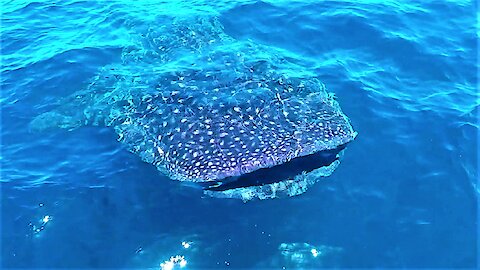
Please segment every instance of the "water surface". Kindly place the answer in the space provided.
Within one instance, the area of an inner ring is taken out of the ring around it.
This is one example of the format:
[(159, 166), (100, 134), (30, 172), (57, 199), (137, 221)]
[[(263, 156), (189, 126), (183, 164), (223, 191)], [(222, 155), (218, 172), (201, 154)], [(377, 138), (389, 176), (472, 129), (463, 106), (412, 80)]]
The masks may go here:
[[(9, 1), (2, 3), (1, 150), (1, 204), (2, 266), (10, 268), (157, 268), (172, 256), (183, 255), (188, 262), (185, 269), (226, 268), (276, 268), (387, 267), (472, 268), (477, 265), (478, 143), (480, 97), (477, 91), (477, 61), (476, 6), (470, 1), (353, 1), (246, 1), (235, 3), (213, 1), (107, 1)], [(348, 147), (341, 164), (335, 172), (300, 196), (287, 199), (250, 202), (204, 197), (200, 190), (168, 180), (153, 167), (127, 151), (110, 128), (84, 127), (72, 131), (58, 130), (41, 133), (30, 132), (28, 126), (35, 116), (51, 109), (55, 101), (84, 87), (102, 66), (120, 62), (122, 49), (131, 44), (131, 29), (152, 26), (160, 16), (184, 17), (199, 15), (217, 16), (230, 37), (278, 47), (300, 56), (305, 69), (316, 74), (336, 97), (359, 135)]]

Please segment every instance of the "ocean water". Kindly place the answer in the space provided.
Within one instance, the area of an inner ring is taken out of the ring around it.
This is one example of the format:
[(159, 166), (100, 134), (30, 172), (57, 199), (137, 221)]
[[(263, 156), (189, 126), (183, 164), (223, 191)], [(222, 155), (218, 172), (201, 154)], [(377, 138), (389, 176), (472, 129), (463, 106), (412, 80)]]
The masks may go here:
[[(479, 122), (477, 5), (468, 1), (73, 1), (18, 1), (1, 2), (1, 256), (2, 268), (159, 268), (192, 269), (230, 268), (253, 269), (384, 268), (474, 268), (479, 266), (478, 225), (478, 142)], [(55, 129), (44, 132), (32, 132), (30, 123), (34, 117), (51, 109), (57, 101), (85, 87), (101, 68), (121, 61), (122, 52), (132, 44), (132, 33), (143, 28), (156, 29), (168, 18), (180, 19), (197, 16), (216, 17), (230, 37), (277, 48), (296, 56), (304, 70), (315, 74), (335, 96), (359, 135), (348, 145), (340, 165), (331, 176), (323, 179), (300, 196), (244, 203), (240, 200), (210, 198), (197, 189), (169, 180), (154, 167), (128, 151), (110, 127), (86, 126), (71, 130)], [(183, 256), (183, 263), (164, 263), (177, 256)]]

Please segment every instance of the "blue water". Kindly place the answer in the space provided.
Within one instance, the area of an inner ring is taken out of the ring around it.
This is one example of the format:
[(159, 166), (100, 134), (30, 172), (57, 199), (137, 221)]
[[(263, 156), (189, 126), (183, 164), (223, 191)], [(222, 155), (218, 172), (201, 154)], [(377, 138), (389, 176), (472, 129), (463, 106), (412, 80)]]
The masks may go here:
[[(237, 268), (386, 268), (473, 268), (478, 266), (478, 144), (480, 96), (477, 89), (477, 58), (476, 5), (468, 1), (246, 1), (234, 3), (227, 1), (51, 1), (19, 1), (2, 1), (1, 133), (1, 266), (8, 268), (160, 268), (161, 263), (179, 254), (189, 263), (182, 269)], [(157, 16), (179, 17), (206, 15), (218, 17), (228, 35), (240, 40), (246, 39), (287, 50), (302, 57), (304, 68), (315, 73), (335, 95), (359, 135), (347, 148), (341, 164), (334, 173), (298, 197), (252, 202), (204, 197), (200, 191), (166, 179), (156, 169), (125, 149), (111, 128), (85, 127), (71, 131), (60, 130), (38, 133), (29, 131), (29, 122), (37, 115), (51, 109), (55, 101), (85, 87), (102, 66), (120, 61), (121, 50), (130, 44), (130, 29), (144, 25), (154, 26)]]

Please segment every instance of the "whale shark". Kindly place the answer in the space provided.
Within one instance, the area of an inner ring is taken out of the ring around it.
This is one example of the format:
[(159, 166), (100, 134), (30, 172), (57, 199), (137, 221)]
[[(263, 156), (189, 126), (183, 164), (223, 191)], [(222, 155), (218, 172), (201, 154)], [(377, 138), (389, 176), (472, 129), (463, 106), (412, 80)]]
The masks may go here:
[(227, 35), (217, 18), (202, 18), (174, 19), (160, 27), (151, 27), (132, 34), (132, 43), (123, 48), (121, 60), (101, 68), (96, 76), (82, 89), (59, 100), (53, 110), (42, 113), (31, 121), (31, 130), (42, 131), (54, 128), (75, 129), (87, 125), (112, 127), (118, 135), (118, 139), (130, 151), (171, 179), (196, 184), (206, 195), (222, 198), (238, 198), (244, 201), (295, 196), (303, 193), (322, 178), (331, 175), (338, 165), (346, 147), (357, 135), (333, 94), (329, 93), (314, 73), (303, 66), (303, 59), (289, 51), (258, 43), (252, 40), (237, 40)]

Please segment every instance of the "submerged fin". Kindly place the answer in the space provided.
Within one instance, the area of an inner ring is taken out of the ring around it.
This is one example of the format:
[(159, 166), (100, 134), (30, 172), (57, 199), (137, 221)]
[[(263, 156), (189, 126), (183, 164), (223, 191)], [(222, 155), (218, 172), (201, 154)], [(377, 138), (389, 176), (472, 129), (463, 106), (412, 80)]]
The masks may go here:
[[(127, 78), (132, 76), (124, 75), (129, 73), (122, 69), (112, 65), (103, 68), (99, 71), (99, 75), (93, 78), (92, 80), (85, 88), (59, 100), (54, 109), (39, 115), (32, 120), (30, 124), (30, 130), (35, 131), (43, 131), (58, 128), (67, 129), (71, 130), (82, 126), (89, 125), (100, 126), (98, 125), (112, 126), (113, 122), (121, 118), (124, 113), (121, 109), (132, 101), (131, 93), (124, 91)], [(131, 87), (133, 83), (129, 82), (127, 87)]]
[(52, 112), (47, 112), (40, 115), (36, 117), (31, 121), (30, 126), (30, 130), (36, 132), (46, 131), (52, 129), (58, 128), (67, 129), (74, 129), (79, 127), (83, 125), (83, 120), (79, 117), (69, 115), (65, 115), (55, 111), (50, 111)]

